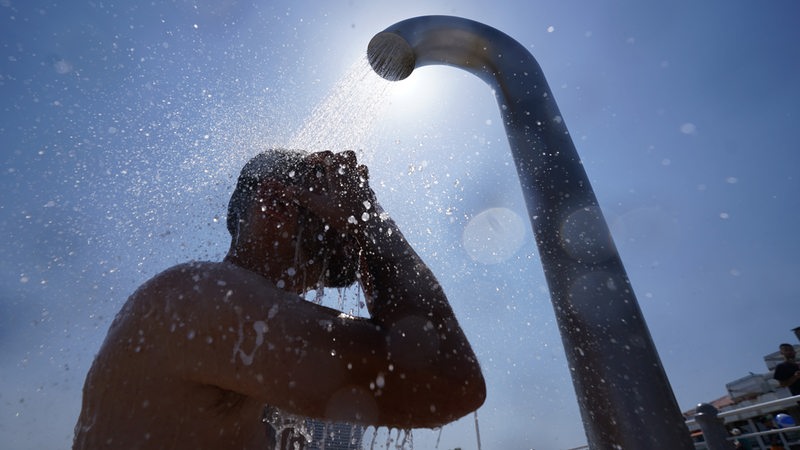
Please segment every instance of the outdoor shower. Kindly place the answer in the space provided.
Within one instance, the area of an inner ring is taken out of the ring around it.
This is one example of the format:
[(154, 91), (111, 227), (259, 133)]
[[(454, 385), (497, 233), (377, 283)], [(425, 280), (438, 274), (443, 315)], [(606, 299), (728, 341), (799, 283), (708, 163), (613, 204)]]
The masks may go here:
[(464, 69), (480, 77), (494, 89), (519, 177), (571, 372), (589, 445), (598, 449), (644, 449), (649, 448), (694, 449), (693, 445), (635, 296), (591, 186), (559, 110), (538, 63), (524, 46), (498, 30), (475, 21), (449, 16), (424, 16), (401, 21), (374, 36), (368, 46), (368, 59), (374, 70), (388, 80), (403, 80), (418, 66), (444, 64)]

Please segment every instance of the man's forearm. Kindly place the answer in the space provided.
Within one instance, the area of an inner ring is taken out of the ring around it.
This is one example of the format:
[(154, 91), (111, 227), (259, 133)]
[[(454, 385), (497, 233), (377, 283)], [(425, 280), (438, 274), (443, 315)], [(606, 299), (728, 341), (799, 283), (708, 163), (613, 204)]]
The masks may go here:
[(380, 218), (375, 215), (364, 229), (364, 242), (362, 242), (362, 258), (361, 277), (365, 292), (371, 305), (371, 314), (376, 321), (381, 322), (393, 321), (405, 316), (414, 315), (439, 321), (451, 319), (453, 314), (445, 295), (435, 276), (410, 245), (391, 218)]

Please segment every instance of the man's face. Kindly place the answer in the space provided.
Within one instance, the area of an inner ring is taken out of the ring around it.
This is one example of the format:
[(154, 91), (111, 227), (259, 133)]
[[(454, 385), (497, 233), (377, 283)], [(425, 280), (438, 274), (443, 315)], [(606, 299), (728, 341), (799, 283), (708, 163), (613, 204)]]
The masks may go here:
[[(359, 248), (358, 244), (353, 236), (343, 235), (335, 231), (320, 218), (309, 211), (305, 210), (301, 212), (304, 231), (300, 237), (302, 246), (307, 257), (313, 259), (317, 267), (324, 265), (324, 283), (326, 287), (345, 287), (355, 283), (359, 260)], [(330, 186), (323, 167), (314, 161), (314, 153), (304, 159), (298, 168), (294, 177), (298, 185), (318, 193), (324, 193), (330, 189), (336, 189), (336, 186)]]
[(320, 274), (326, 287), (346, 287), (352, 285), (357, 280), (356, 276), (359, 262), (359, 247), (353, 236), (343, 236), (326, 226), (320, 218), (309, 214), (307, 222), (309, 231), (304, 231), (300, 237), (305, 255), (314, 261), (313, 265), (325, 272)]
[(780, 347), (780, 352), (784, 358), (788, 360), (792, 360), (795, 359), (795, 351), (793, 347), (788, 345), (785, 345)]

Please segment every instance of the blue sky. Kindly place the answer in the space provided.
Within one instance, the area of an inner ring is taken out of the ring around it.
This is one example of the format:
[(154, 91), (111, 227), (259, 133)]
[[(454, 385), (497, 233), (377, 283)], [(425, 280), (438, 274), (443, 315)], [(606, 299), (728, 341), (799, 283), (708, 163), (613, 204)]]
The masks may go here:
[[(260, 148), (291, 143), (353, 146), (370, 165), (373, 184), (384, 205), (439, 276), (481, 360), (489, 382), (489, 400), (478, 412), (484, 448), (541, 449), (571, 448), (585, 442), (564, 353), (529, 228), (496, 239), (510, 243), (511, 254), (500, 262), (475, 259), (462, 235), (476, 216), (495, 207), (526, 217), (495, 99), (483, 81), (451, 67), (424, 67), (394, 87), (367, 80), (369, 71), (359, 64), (372, 35), (399, 20), (425, 14), (460, 15), (498, 28), (528, 47), (543, 68), (605, 214), (681, 409), (725, 395), (725, 383), (754, 372), (766, 372), (762, 357), (785, 341), (797, 343), (790, 330), (800, 325), (797, 306), (800, 242), (795, 233), (800, 212), (797, 143), (793, 132), (800, 112), (798, 8), (796, 1), (644, 3), (633, 1), (560, 2), (528, 1), (485, 3), (466, 1), (284, 1), (58, 2), (1, 0), (0, 5), (0, 156), (0, 226), (4, 232), (0, 278), (0, 440), (18, 449), (69, 447), (85, 374), (114, 314), (128, 295), (150, 276), (181, 260), (221, 258), (228, 246), (223, 210), (240, 166)], [(472, 416), (442, 430), (439, 448), (476, 448)], [(362, 88), (371, 92), (361, 101), (348, 94), (328, 117), (312, 117), (334, 92), (358, 92)], [(431, 448), (439, 435), (422, 430), (414, 434), (416, 448)]]

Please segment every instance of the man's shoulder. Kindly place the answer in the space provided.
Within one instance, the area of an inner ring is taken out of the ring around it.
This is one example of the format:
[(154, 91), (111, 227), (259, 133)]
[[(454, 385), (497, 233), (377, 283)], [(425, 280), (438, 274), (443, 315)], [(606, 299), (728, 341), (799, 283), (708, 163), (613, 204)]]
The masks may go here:
[(168, 268), (156, 275), (155, 277), (167, 275), (189, 275), (225, 271), (242, 270), (241, 268), (232, 264), (222, 261), (190, 261), (181, 263)]
[(161, 301), (166, 297), (173, 300), (184, 300), (191, 302), (203, 299), (217, 299), (221, 296), (226, 297), (238, 297), (256, 294), (263, 297), (280, 291), (268, 280), (262, 276), (230, 262), (192, 261), (173, 266), (159, 273), (143, 284), (134, 295), (134, 297), (158, 297)]
[(171, 318), (166, 323), (171, 322), (176, 317), (206, 317), (210, 315), (219, 316), (221, 305), (244, 307), (249, 304), (259, 303), (265, 306), (286, 295), (265, 278), (241, 267), (227, 262), (197, 262), (193, 261), (172, 266), (155, 275), (140, 286), (128, 299), (114, 321), (115, 325), (127, 324), (131, 326), (142, 327), (142, 320), (152, 325), (162, 322), (152, 319), (162, 316)]
[(157, 274), (147, 281), (143, 286), (176, 283), (188, 283), (197, 284), (212, 279), (218, 282), (217, 285), (225, 285), (225, 279), (235, 280), (241, 278), (254, 278), (264, 280), (263, 277), (259, 277), (255, 274), (243, 268), (233, 264), (225, 262), (203, 261), (189, 261), (168, 268)]

